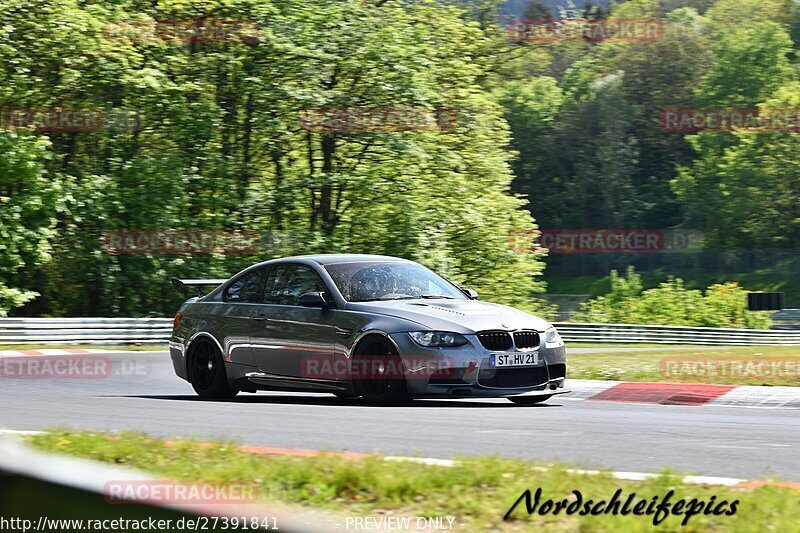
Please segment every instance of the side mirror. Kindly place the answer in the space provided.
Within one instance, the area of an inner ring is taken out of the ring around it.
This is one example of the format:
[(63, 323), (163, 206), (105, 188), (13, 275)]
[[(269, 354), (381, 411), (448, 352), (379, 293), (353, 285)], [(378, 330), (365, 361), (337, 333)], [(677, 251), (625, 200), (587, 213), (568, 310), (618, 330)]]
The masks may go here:
[(329, 307), (329, 304), (324, 297), (322, 292), (308, 292), (300, 295), (298, 299), (297, 304), (304, 307), (312, 307), (325, 308)]
[(472, 289), (462, 289), (465, 294), (471, 299), (478, 299), (478, 292)]

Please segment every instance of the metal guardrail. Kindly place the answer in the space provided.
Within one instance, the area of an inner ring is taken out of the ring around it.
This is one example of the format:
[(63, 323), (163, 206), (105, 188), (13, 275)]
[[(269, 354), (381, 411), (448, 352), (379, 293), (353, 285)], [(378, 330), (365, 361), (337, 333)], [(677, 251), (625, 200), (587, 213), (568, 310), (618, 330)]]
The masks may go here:
[[(171, 334), (173, 320), (164, 318), (0, 318), (0, 345), (23, 344), (166, 344)], [(640, 343), (668, 344), (737, 345), (800, 345), (800, 330), (754, 330), (653, 325), (600, 324), (560, 322), (555, 324), (565, 342)]]
[(800, 345), (800, 330), (762, 330), (696, 327), (653, 325), (603, 324), (562, 322), (554, 324), (565, 342), (642, 343), (665, 344), (735, 345)]
[(19, 344), (70, 344), (166, 344), (172, 332), (172, 319), (158, 318), (0, 318), (0, 345)]
[(781, 330), (793, 330), (800, 331), (800, 309), (784, 309), (771, 315), (772, 325), (772, 329)]

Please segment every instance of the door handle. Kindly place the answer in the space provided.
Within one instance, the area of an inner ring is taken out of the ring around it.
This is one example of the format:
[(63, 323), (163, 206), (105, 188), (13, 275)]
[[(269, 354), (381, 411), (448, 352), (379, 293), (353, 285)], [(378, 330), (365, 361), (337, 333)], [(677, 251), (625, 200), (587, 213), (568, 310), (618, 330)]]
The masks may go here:
[(268, 320), (268, 316), (267, 315), (263, 313), (260, 313), (252, 317), (254, 321), (264, 321)]

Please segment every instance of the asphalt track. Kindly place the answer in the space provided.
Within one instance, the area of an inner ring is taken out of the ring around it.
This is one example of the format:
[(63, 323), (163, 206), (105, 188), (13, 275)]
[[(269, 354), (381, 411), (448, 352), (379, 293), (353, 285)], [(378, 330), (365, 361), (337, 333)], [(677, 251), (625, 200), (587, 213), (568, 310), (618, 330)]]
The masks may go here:
[(447, 458), (462, 455), (498, 455), (546, 462), (557, 460), (573, 466), (653, 473), (665, 468), (701, 475), (758, 479), (766, 476), (789, 481), (800, 481), (800, 410), (762, 408), (673, 406), (577, 400), (557, 396), (541, 406), (519, 407), (504, 399), (480, 400), (417, 400), (408, 405), (392, 407), (367, 406), (360, 400), (339, 400), (330, 395), (261, 392), (257, 394), (243, 394), (231, 401), (200, 401), (189, 385), (174, 375), (166, 352), (108, 353), (114, 362), (112, 375), (103, 378), (21, 379), (5, 377), (0, 382), (0, 430), (38, 430), (58, 427), (106, 431), (136, 430), (156, 436), (231, 440), (241, 444)]

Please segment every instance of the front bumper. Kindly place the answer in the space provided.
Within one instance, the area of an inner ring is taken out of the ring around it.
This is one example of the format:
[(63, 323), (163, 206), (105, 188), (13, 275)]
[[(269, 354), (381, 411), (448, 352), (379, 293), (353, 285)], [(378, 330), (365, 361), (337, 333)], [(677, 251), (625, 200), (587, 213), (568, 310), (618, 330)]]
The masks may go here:
[[(403, 362), (408, 391), (414, 397), (503, 397), (536, 392), (551, 394), (564, 390), (566, 374), (566, 350), (564, 345), (547, 348), (542, 340), (538, 348), (538, 364), (522, 367), (498, 368), (490, 366), (492, 352), (483, 347), (476, 335), (466, 335), (469, 344), (460, 347), (450, 348), (427, 348), (419, 346), (405, 333), (398, 333), (390, 336), (397, 347)], [(503, 353), (525, 352), (512, 347)]]

